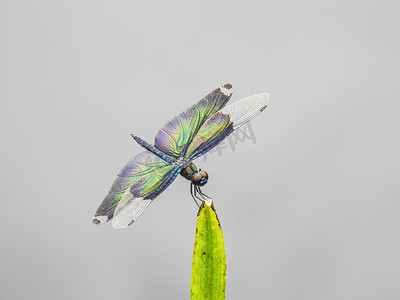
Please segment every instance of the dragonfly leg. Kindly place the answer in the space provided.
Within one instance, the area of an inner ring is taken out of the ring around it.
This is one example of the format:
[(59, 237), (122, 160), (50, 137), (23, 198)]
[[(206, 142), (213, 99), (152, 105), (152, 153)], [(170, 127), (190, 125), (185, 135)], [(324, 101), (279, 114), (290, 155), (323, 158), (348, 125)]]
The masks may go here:
[(210, 197), (201, 191), (200, 187), (198, 187), (198, 192), (202, 197), (204, 200), (205, 198), (212, 199)]
[[(200, 186), (195, 186), (195, 187), (197, 198), (198, 199), (201, 201), (205, 200), (204, 199), (204, 196), (203, 196), (199, 187)], [(201, 196), (198, 196), (199, 195)]]
[(196, 193), (196, 188), (195, 186), (193, 190), (193, 183), (191, 183), (190, 188), (190, 192), (193, 199), (197, 206), (200, 207), (200, 205), (198, 203), (196, 199), (198, 199), (198, 197)]

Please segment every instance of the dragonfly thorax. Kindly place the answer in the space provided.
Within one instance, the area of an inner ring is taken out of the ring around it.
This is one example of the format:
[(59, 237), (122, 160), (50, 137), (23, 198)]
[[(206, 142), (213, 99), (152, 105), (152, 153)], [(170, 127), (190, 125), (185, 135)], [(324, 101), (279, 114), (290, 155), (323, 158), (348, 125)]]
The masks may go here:
[(208, 180), (208, 176), (207, 172), (199, 170), (193, 162), (189, 162), (188, 164), (183, 165), (182, 169), (180, 173), (181, 175), (190, 181), (195, 185), (202, 186), (206, 184)]

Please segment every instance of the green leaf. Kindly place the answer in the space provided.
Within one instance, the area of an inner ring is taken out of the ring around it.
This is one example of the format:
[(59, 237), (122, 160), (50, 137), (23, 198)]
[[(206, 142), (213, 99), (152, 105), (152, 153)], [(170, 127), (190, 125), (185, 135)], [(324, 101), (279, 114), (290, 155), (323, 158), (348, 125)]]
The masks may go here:
[(191, 300), (201, 300), (210, 299), (214, 300), (225, 299), (226, 275), (226, 257), (222, 230), (211, 199), (203, 201), (200, 207), (197, 220), (192, 267), (191, 290)]

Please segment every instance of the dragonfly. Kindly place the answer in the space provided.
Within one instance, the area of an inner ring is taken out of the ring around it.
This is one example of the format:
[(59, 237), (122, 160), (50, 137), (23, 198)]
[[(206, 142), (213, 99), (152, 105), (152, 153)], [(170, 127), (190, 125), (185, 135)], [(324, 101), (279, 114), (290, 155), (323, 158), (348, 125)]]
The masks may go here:
[(192, 106), (170, 120), (160, 129), (155, 137), (154, 144), (150, 144), (136, 135), (132, 134), (133, 139), (146, 150), (131, 158), (118, 174), (108, 193), (98, 208), (92, 221), (95, 224), (103, 224), (112, 220), (112, 227), (119, 229), (127, 227), (135, 222), (156, 197), (160, 195), (175, 179), (179, 174), (191, 182), (190, 191), (194, 200), (204, 200), (207, 195), (203, 193), (201, 189), (208, 181), (209, 177), (207, 172), (198, 168), (192, 161), (205, 154), (216, 146), (234, 131), (256, 116), (266, 108), (270, 98), (267, 93), (263, 93), (244, 98), (230, 105), (226, 105), (234, 92), (231, 84), (227, 83), (217, 88)]

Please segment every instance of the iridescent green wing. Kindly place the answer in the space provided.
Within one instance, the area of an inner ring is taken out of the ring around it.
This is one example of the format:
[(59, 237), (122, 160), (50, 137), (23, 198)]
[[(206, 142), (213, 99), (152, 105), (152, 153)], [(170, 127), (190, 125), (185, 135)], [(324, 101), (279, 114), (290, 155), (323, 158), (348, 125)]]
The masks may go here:
[(175, 158), (180, 158), (184, 157), (189, 145), (205, 121), (215, 113), (226, 105), (232, 94), (233, 90), (232, 85), (228, 84), (225, 84), (216, 89), (191, 107), (175, 117), (164, 125), (159, 131), (156, 136), (154, 146), (165, 153)]
[(181, 168), (176, 165), (170, 164), (149, 151), (145, 151), (132, 158), (123, 168), (117, 176), (110, 190), (105, 198), (98, 208), (93, 219), (93, 223), (98, 224), (105, 223), (111, 220), (114, 216), (115, 210), (123, 197), (133, 199), (143, 199), (136, 201), (136, 209), (133, 218), (137, 219), (147, 206), (163, 191), (169, 186), (179, 173)]
[(208, 152), (217, 145), (232, 132), (253, 118), (266, 108), (269, 102), (269, 96), (266, 92), (245, 98), (223, 108), (208, 119), (206, 121), (199, 130), (193, 140), (186, 152), (186, 157), (192, 160)]

